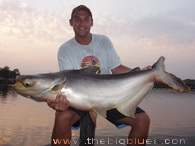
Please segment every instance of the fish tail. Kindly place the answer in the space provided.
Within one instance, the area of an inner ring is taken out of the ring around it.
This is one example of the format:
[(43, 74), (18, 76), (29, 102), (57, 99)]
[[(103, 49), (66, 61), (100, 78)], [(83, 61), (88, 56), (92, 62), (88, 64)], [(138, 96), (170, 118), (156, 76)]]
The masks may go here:
[(159, 71), (157, 72), (159, 72), (157, 77), (155, 79), (156, 81), (165, 83), (165, 84), (174, 89), (177, 91), (182, 92), (188, 92), (190, 89), (181, 79), (172, 74), (165, 71), (165, 67), (164, 62), (165, 59), (162, 55), (158, 60), (152, 67), (154, 69)]

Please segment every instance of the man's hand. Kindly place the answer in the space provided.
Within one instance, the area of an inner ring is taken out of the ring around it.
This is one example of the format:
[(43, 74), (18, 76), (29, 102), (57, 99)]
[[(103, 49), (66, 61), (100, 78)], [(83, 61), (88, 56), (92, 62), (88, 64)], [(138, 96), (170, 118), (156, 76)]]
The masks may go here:
[(141, 69), (144, 70), (148, 70), (152, 69), (152, 66), (148, 65), (150, 66), (147, 66)]
[(59, 93), (56, 97), (55, 101), (50, 101), (48, 100), (47, 102), (48, 106), (52, 108), (57, 111), (64, 111), (70, 106), (70, 102), (69, 101), (66, 97), (65, 95), (60, 94)]

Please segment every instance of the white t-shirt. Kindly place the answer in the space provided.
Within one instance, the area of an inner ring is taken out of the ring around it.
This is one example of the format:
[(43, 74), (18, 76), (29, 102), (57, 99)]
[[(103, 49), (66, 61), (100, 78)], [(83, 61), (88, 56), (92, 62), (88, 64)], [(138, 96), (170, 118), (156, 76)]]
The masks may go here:
[(113, 69), (122, 64), (121, 63), (119, 56), (118, 56), (112, 43), (109, 38), (103, 35), (92, 34), (92, 41), (87, 45), (82, 45), (80, 44), (73, 38), (70, 40), (61, 45), (58, 51), (58, 61), (60, 70), (80, 69), (85, 68), (91, 66), (95, 66), (100, 67), (101, 73), (102, 74), (108, 74), (110, 73), (110, 69)]

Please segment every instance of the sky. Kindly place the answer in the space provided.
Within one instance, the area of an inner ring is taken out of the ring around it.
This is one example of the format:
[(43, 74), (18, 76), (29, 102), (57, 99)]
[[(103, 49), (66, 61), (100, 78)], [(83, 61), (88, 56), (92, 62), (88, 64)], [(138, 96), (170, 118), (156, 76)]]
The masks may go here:
[(138, 66), (142, 68), (148, 65), (153, 65), (160, 56), (164, 56), (166, 60), (165, 61), (166, 71), (174, 74), (183, 79), (195, 79), (195, 69), (194, 65), (195, 59), (195, 1), (193, 0), (107, 0), (0, 0), (0, 67), (9, 66), (11, 70), (18, 68), (21, 74), (35, 74), (60, 71), (59, 70), (57, 59), (57, 52), (60, 45), (65, 42), (74, 37), (73, 28), (69, 25), (69, 21), (72, 9), (78, 5), (83, 4), (90, 8), (92, 12), (94, 21), (94, 25), (91, 30), (92, 33), (107, 35), (112, 41), (119, 56), (123, 64), (131, 68), (137, 67)]

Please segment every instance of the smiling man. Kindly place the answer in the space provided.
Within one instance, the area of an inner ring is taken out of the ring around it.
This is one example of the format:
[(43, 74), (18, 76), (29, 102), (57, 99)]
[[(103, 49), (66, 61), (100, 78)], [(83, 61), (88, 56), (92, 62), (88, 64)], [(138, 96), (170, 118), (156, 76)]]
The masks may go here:
[(72, 13), (71, 18), (69, 21), (71, 26), (72, 26), (75, 33), (75, 37), (76, 41), (80, 44), (85, 45), (90, 43), (92, 39), (92, 36), (90, 32), (91, 28), (93, 25), (93, 20), (92, 15), (90, 11), (85, 11), (87, 10), (85, 6), (80, 6), (79, 9), (74, 9)]
[[(103, 74), (109, 74), (110, 72), (114, 73), (112, 74), (119, 73), (130, 71), (131, 69), (123, 65), (122, 64), (118, 56), (112, 43), (109, 38), (103, 35), (93, 34), (90, 32), (93, 25), (93, 18), (90, 9), (83, 5), (81, 5), (73, 9), (70, 21), (69, 19), (70, 24), (73, 28), (75, 34), (74, 38), (73, 38), (61, 45), (58, 52), (58, 59), (60, 70), (79, 69), (83, 68), (87, 68), (91, 66), (95, 66), (101, 69), (98, 71)], [(79, 120), (84, 116), (87, 111), (81, 111), (73, 108), (69, 106), (70, 104), (65, 95), (58, 94), (56, 98), (55, 102), (48, 102), (48, 105), (56, 111), (54, 127), (52, 136), (52, 140), (57, 139), (71, 140), (71, 127), (78, 128), (79, 126)], [(129, 133), (128, 138), (131, 139), (140, 138), (143, 142), (147, 137), (149, 128), (150, 120), (148, 116), (141, 108), (137, 107), (135, 114), (135, 118), (130, 118), (125, 116), (120, 113), (115, 109), (107, 111), (107, 120), (114, 124), (117, 128), (121, 128), (125, 126), (131, 126), (132, 128)], [(61, 143), (61, 145), (70, 145), (68, 144)], [(131, 143), (132, 145), (136, 145), (135, 143)]]

